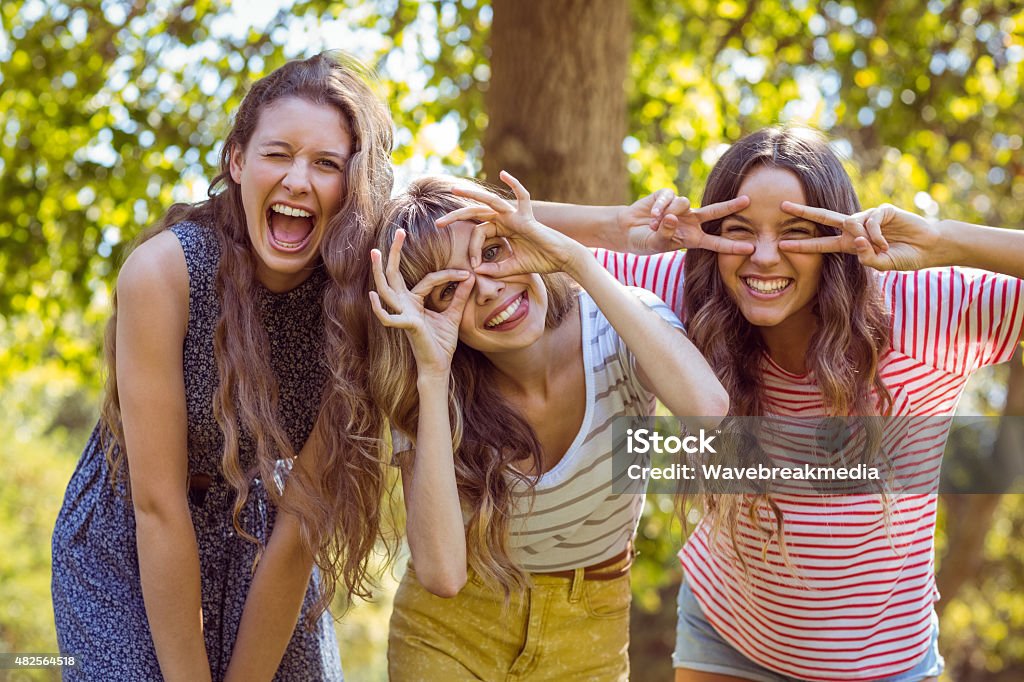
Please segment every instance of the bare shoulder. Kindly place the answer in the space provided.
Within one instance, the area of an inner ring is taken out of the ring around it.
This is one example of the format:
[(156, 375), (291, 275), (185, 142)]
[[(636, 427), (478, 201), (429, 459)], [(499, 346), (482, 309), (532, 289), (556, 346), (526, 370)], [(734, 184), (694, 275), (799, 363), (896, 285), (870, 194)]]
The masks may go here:
[(129, 255), (119, 273), (117, 283), (118, 306), (122, 311), (126, 308), (144, 311), (149, 315), (169, 316), (175, 323), (180, 322), (183, 330), (188, 317), (188, 301), (189, 279), (183, 250), (179, 241), (171, 231), (165, 231), (141, 244)]

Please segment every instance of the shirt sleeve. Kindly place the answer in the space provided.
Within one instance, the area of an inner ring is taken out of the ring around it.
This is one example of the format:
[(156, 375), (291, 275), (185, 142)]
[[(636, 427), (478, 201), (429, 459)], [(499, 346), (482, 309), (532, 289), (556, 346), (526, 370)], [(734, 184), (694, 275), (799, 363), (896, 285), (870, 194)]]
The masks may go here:
[(675, 315), (677, 319), (683, 319), (684, 251), (674, 251), (646, 256), (615, 252), (602, 249), (593, 249), (597, 261), (623, 284), (629, 287), (638, 287), (654, 293)]
[(890, 272), (883, 276), (882, 285), (893, 316), (893, 348), (940, 370), (965, 376), (981, 367), (1007, 361), (1012, 357), (1024, 328), (1024, 281), (1004, 275), (973, 269), (952, 267), (911, 272)]

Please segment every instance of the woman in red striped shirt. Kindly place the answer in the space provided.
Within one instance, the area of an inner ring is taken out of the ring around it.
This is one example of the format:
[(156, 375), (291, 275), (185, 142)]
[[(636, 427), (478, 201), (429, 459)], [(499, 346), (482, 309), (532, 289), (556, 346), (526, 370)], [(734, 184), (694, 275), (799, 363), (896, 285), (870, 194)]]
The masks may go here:
[[(733, 214), (710, 220), (696, 215), (681, 198), (668, 207), (672, 225), (648, 236), (642, 248), (660, 247), (670, 252), (650, 257), (598, 254), (624, 283), (647, 287), (677, 308), (695, 345), (703, 352), (730, 394), (733, 415), (813, 418), (882, 415), (914, 418), (898, 442), (875, 433), (895, 469), (909, 463), (936, 478), (952, 413), (970, 374), (979, 367), (1010, 360), (1024, 327), (1024, 233), (945, 220), (933, 222), (888, 205), (862, 212), (848, 175), (824, 138), (803, 128), (771, 128), (734, 143), (711, 171), (703, 199), (705, 205), (746, 197), (750, 203)], [(706, 515), (680, 553), (686, 576), (680, 592), (675, 668), (677, 682), (815, 680), (876, 680), (908, 682), (936, 679), (944, 667), (937, 649), (934, 565), (936, 494), (913, 481), (901, 493), (816, 496), (779, 491), (765, 496), (720, 494), (705, 496)], [(693, 247), (714, 236), (753, 246), (724, 253)], [(684, 262), (679, 246), (691, 246)], [(673, 238), (672, 227), (687, 226)]]

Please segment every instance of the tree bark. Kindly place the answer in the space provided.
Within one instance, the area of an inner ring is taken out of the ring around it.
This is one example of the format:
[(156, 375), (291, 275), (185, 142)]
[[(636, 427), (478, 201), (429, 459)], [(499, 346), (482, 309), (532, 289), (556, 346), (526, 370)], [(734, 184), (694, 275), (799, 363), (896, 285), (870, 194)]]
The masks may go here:
[(627, 115), (625, 87), (631, 43), (631, 25), (627, 0), (492, 0), (493, 18), (491, 33), (491, 79), (485, 99), (489, 120), (484, 137), (484, 171), (487, 181), (498, 184), (498, 172), (504, 169), (518, 177), (535, 197), (557, 201), (608, 204), (625, 202), (628, 185), (622, 142), (626, 133)]
[[(940, 616), (946, 605), (955, 597), (962, 586), (970, 580), (976, 580), (984, 565), (984, 546), (993, 516), (1002, 498), (1002, 494), (952, 494), (941, 496), (946, 509), (946, 530), (948, 551), (943, 558), (935, 580), (942, 599), (936, 603), (936, 609)], [(1019, 457), (1022, 438), (1019, 419), (1004, 419), (1001, 425), (994, 448), (993, 465), (1002, 469), (1011, 480)], [(1007, 382), (1006, 401), (1003, 413), (1006, 417), (1024, 417), (1024, 355), (1019, 347), (1013, 357)]]

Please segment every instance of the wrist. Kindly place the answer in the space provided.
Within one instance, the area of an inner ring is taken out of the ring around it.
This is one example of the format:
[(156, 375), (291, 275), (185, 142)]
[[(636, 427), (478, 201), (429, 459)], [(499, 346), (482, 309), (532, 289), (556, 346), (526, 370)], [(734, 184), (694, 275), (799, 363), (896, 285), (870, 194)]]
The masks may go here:
[(565, 266), (564, 272), (585, 288), (585, 282), (594, 270), (596, 268), (600, 268), (591, 250), (580, 245), (579, 248), (574, 248)]
[(968, 265), (965, 259), (970, 252), (969, 224), (950, 219), (936, 221), (935, 226), (937, 237), (934, 247), (926, 260), (925, 267), (943, 267), (953, 265)]
[(443, 368), (422, 368), (418, 370), (417, 379), (417, 386), (418, 392), (422, 394), (426, 392), (446, 392), (450, 381), (450, 367)]
[(598, 247), (620, 252), (626, 252), (629, 247), (629, 240), (628, 219), (628, 213), (632, 207), (625, 205), (610, 207), (602, 224), (602, 244)]

